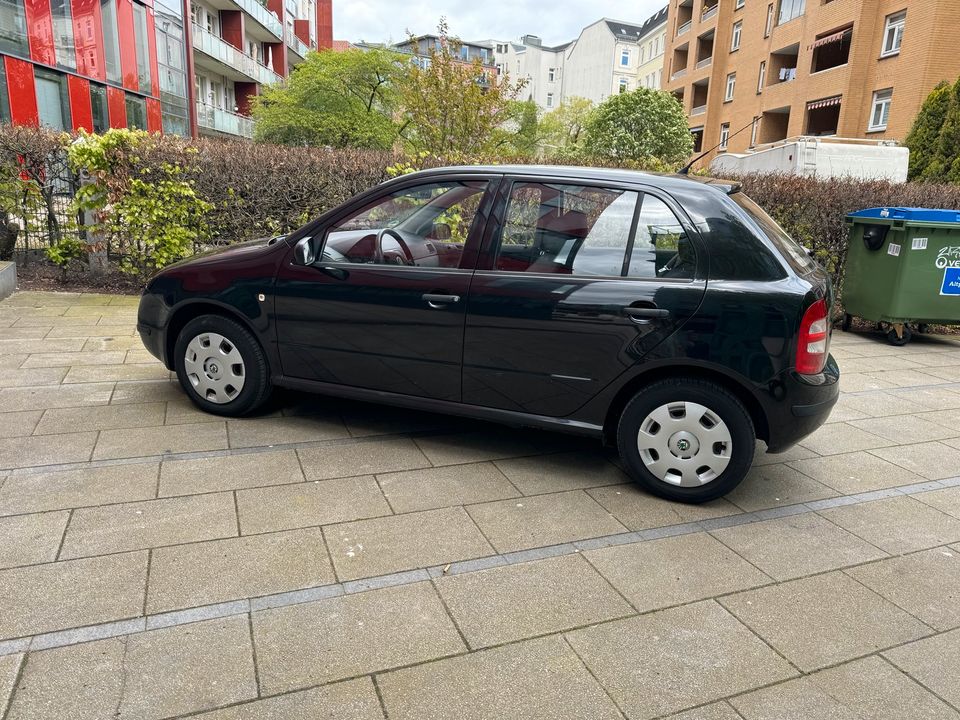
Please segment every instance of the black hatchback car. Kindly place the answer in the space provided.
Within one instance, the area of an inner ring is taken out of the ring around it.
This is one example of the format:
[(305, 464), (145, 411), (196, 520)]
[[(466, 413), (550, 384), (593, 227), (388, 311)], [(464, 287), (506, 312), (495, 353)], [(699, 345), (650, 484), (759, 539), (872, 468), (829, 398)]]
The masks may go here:
[(140, 302), (138, 328), (146, 348), (176, 372), (185, 392), (202, 410), (235, 417), (256, 411), (276, 386), (592, 436), (616, 444), (630, 474), (651, 492), (676, 500), (701, 503), (731, 491), (750, 469), (757, 437), (774, 453), (788, 448), (823, 424), (839, 394), (839, 370), (829, 351), (832, 290), (828, 275), (774, 222), (734, 184), (721, 181), (574, 167), (493, 166), (443, 168), (402, 176), (368, 191), (285, 237), (244, 243), (195, 257), (160, 271), (149, 283)]

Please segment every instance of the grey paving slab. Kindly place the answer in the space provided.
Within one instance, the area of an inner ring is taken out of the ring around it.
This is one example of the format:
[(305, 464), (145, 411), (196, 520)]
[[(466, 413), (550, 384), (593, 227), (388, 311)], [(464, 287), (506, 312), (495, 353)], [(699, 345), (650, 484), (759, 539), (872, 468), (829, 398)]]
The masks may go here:
[(725, 702), (718, 702), (670, 716), (667, 720), (744, 720), (733, 708)]
[(321, 531), (315, 528), (188, 544), (156, 549), (153, 553), (147, 599), (147, 613), (154, 613), (300, 589), (331, 583), (335, 581)]
[(25, 353), (20, 353), (16, 354), (0, 354), (0, 368), (5, 369), (14, 369), (19, 368), (29, 355)]
[(929, 550), (848, 569), (844, 572), (938, 631), (946, 631), (960, 626), (960, 603), (956, 602), (960, 595), (960, 552), (947, 548), (934, 548)]
[[(61, 353), (73, 353), (79, 351), (84, 343), (84, 338), (42, 339), (9, 339), (0, 336), (0, 354), (29, 354), (42, 353), (46, 354)], [(50, 325), (54, 324), (51, 320)]]
[(435, 582), (438, 590), (471, 648), (486, 647), (635, 614), (634, 609), (579, 555), (568, 555), (471, 573), (437, 578)]
[(955, 432), (960, 428), (960, 409), (951, 409), (949, 410), (939, 410), (927, 411), (920, 414), (919, 417), (931, 421)]
[(35, 512), (152, 499), (156, 491), (158, 463), (154, 462), (83, 468), (72, 470), (14, 475), (0, 486), (0, 515)]
[(516, 488), (493, 463), (475, 463), (463, 465), (453, 465), (377, 475), (377, 481), (394, 511), (400, 513), (497, 500), (516, 497), (520, 495)]
[(641, 530), (729, 516), (743, 513), (740, 509), (725, 499), (720, 499), (699, 505), (689, 505), (672, 502), (655, 497), (633, 484), (628, 484), (590, 489), (586, 492), (597, 501), (623, 525), (631, 530)]
[(621, 484), (630, 482), (624, 472), (610, 461), (606, 454), (595, 452), (588, 453), (577, 452), (545, 455), (528, 458), (519, 458), (495, 461), (497, 466), (523, 494), (530, 495), (580, 489), (608, 485)]
[(46, 410), (35, 430), (36, 435), (45, 435), (72, 432), (79, 428), (86, 430), (109, 430), (123, 428), (137, 428), (162, 425), (166, 408), (163, 403), (148, 403), (146, 404), (112, 405), (82, 408), (66, 408)]
[(253, 627), (262, 693), (272, 694), (384, 670), (460, 653), (466, 649), (430, 583), (418, 583), (333, 598), (310, 603), (261, 611), (253, 614)]
[(852, 494), (923, 482), (925, 478), (868, 452), (861, 451), (850, 453), (792, 461), (790, 466), (843, 494)]
[(391, 511), (374, 478), (364, 476), (243, 490), (236, 492), (242, 534), (248, 534), (319, 525), (389, 515)]
[(913, 391), (887, 390), (886, 391), (870, 392), (855, 395), (843, 394), (838, 402), (839, 406), (855, 411), (869, 418), (878, 418), (916, 413), (929, 409), (928, 406), (910, 398)]
[[(453, 428), (471, 427), (472, 421), (437, 414), (359, 402), (343, 402), (340, 406), (341, 417), (353, 437), (365, 437), (406, 433), (438, 432), (447, 431)], [(330, 403), (327, 397), (306, 404), (305, 411), (313, 411), (319, 403), (322, 408)]]
[(164, 461), (161, 467), (159, 493), (161, 497), (269, 486), (301, 482), (304, 478), (295, 452), (291, 450), (284, 451), (249, 453), (217, 457), (190, 459), (172, 459)]
[(433, 465), (443, 465), (478, 462), (539, 454), (541, 449), (530, 439), (530, 433), (503, 430), (499, 428), (470, 433), (440, 435), (416, 439), (417, 445)]
[(65, 559), (228, 537), (237, 535), (236, 513), (232, 493), (218, 493), (78, 509), (74, 512), (63, 543), (60, 558)]
[(932, 410), (947, 410), (960, 408), (960, 395), (953, 392), (946, 392), (941, 388), (912, 388), (900, 390), (889, 390), (890, 395), (901, 397)]
[(572, 646), (598, 680), (629, 718), (639, 720), (673, 713), (794, 676), (794, 669), (714, 601), (706, 601), (567, 633)]
[(555, 636), (515, 644), (380, 675), (378, 681), (391, 720), (502, 720), (559, 720), (565, 718), (589, 718), (593, 720), (613, 720), (623, 717), (563, 640)]
[(354, 444), (321, 448), (299, 449), (297, 452), (308, 480), (316, 480), (364, 475), (430, 467), (430, 463), (412, 440), (395, 438), (397, 439), (372, 440)]
[(883, 551), (813, 513), (797, 515), (711, 531), (713, 535), (737, 553), (777, 580), (783, 580), (887, 557)]
[(953, 631), (917, 641), (887, 651), (882, 654), (895, 665), (917, 681), (955, 707), (960, 706), (960, 684), (956, 681), (960, 670), (960, 630)]
[(372, 681), (369, 677), (365, 677), (301, 691), (280, 695), (194, 716), (198, 720), (382, 720), (384, 716)]
[(123, 363), (124, 353), (116, 351), (115, 352), (103, 351), (81, 352), (33, 352), (21, 366), (25, 368), (76, 367), (90, 365), (97, 365)]
[[(123, 336), (113, 337), (103, 336), (103, 330), (102, 326), (90, 326), (85, 333), (80, 333), (89, 336), (82, 348), (83, 351), (128, 351), (132, 349), (143, 350), (143, 345), (142, 341), (138, 335), (131, 336), (129, 332), (124, 333), (125, 337)], [(157, 359), (150, 357), (155, 361)]]
[(13, 692), (17, 677), (25, 657), (22, 653), (0, 656), (0, 717), (2, 717), (6, 711)]
[(890, 440), (857, 428), (847, 423), (831, 423), (823, 426), (802, 441), (804, 447), (808, 448), (821, 455), (829, 455), (883, 447), (894, 445), (895, 441)]
[(929, 480), (935, 480), (948, 478), (956, 476), (960, 465), (960, 450), (941, 442), (929, 442), (923, 443), (871, 450), (872, 454), (887, 460)]
[(147, 552), (138, 552), (9, 569), (0, 571), (0, 606), (5, 610), (0, 616), (0, 639), (13, 638), (131, 617), (141, 614), (146, 580)]
[(166, 426), (151, 428), (148, 433), (140, 429), (101, 430), (93, 456), (94, 460), (150, 456), (174, 453), (181, 453), (227, 449), (227, 439), (225, 422), (213, 422), (188, 425)]
[(338, 577), (342, 580), (351, 580), (458, 561), (494, 554), (494, 550), (462, 508), (445, 508), (338, 524), (326, 527), (324, 533)]
[(167, 391), (163, 385), (158, 386), (152, 383), (149, 385), (151, 394), (157, 396), (159, 401), (165, 402), (167, 408), (164, 423), (168, 425), (188, 424), (221, 421), (219, 417), (205, 412), (199, 408), (180, 390), (179, 385), (175, 385)]
[(20, 437), (32, 434), (43, 413), (43, 410), (33, 410), (29, 411), (9, 412), (0, 412), (0, 438)]
[(914, 720), (955, 720), (960, 716), (946, 704), (879, 657), (870, 657), (734, 698), (730, 701), (746, 720), (781, 720), (785, 718), (802, 718), (806, 720), (900, 720), (907, 718)]
[(115, 390), (110, 401), (111, 404), (139, 403), (175, 401), (183, 399), (183, 390), (175, 380), (136, 381), (117, 382)]
[(887, 499), (818, 511), (827, 519), (863, 539), (891, 554), (901, 554), (946, 544), (960, 540), (960, 520), (944, 513), (911, 497), (896, 497)]
[(69, 517), (69, 512), (59, 512), (41, 513), (8, 517), (0, 517), (0, 568), (54, 561)]
[(771, 583), (771, 579), (705, 532), (589, 551), (583, 554), (641, 613)]
[(872, 375), (864, 373), (847, 373), (841, 375), (841, 392), (850, 393), (861, 392), (873, 390), (879, 390), (898, 387), (894, 383), (879, 379)]
[(719, 602), (802, 670), (808, 672), (868, 654), (931, 634), (931, 629), (887, 600), (842, 573), (833, 572), (748, 591), (721, 598)]
[(756, 444), (753, 462), (753, 466), (757, 466), (790, 462), (794, 460), (803, 459), (817, 456), (817, 454), (802, 445), (796, 445), (781, 453), (767, 453), (766, 445), (761, 441), (757, 441)]
[[(90, 338), (101, 337), (129, 337), (138, 339), (135, 323), (97, 324), (88, 321), (83, 324), (71, 323), (64, 325), (56, 325), (44, 336), (48, 339), (62, 338), (67, 339), (77, 338), (89, 342)], [(91, 349), (84, 346), (82, 349)]]
[(949, 428), (925, 418), (915, 415), (904, 415), (894, 417), (878, 418), (856, 421), (851, 421), (850, 425), (900, 444), (923, 442), (955, 437), (960, 433), (960, 428)]
[(59, 367), (24, 369), (4, 368), (0, 376), (0, 387), (19, 387), (53, 385), (58, 385), (67, 373), (67, 368)]
[(835, 490), (813, 479), (784, 464), (771, 464), (752, 468), (741, 484), (724, 498), (743, 510), (749, 512), (833, 497), (838, 494)]
[(97, 432), (75, 432), (64, 434), (45, 436), (36, 436), (0, 439), (0, 468), (19, 468), (60, 463), (87, 462), (90, 458), (97, 438)]
[(337, 414), (329, 417), (311, 416), (258, 418), (229, 420), (228, 427), (231, 448), (254, 447), (347, 438), (349, 433)]
[(956, 518), (960, 518), (960, 487), (952, 487), (939, 490), (917, 494), (916, 499), (923, 503), (940, 510)]

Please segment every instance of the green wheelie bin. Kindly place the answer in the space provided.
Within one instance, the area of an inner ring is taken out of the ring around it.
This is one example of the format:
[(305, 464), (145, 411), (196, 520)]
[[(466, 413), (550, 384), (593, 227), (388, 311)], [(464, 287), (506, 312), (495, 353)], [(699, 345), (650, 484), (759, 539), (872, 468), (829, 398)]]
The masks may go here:
[(888, 341), (896, 345), (906, 344), (912, 336), (912, 326), (921, 331), (929, 324), (960, 325), (960, 212), (919, 208), (873, 208), (850, 213), (845, 220), (849, 228), (849, 245), (842, 286), (842, 300), (845, 311), (842, 328), (847, 330), (853, 316), (871, 321), (888, 330)]

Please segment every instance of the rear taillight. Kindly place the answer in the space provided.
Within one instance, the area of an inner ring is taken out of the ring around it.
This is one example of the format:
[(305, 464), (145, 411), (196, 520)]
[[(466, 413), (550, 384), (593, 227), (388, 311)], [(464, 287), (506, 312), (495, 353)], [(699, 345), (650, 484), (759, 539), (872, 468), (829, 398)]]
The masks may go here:
[(802, 319), (798, 341), (796, 360), (796, 371), (801, 374), (809, 375), (820, 373), (826, 364), (828, 349), (829, 328), (827, 304), (824, 299), (820, 299), (808, 307)]

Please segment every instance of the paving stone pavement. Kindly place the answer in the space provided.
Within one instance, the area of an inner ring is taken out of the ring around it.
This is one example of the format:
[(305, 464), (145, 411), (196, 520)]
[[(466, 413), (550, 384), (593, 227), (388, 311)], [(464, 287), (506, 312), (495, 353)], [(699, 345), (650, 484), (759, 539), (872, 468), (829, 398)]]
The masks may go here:
[(827, 425), (787, 453), (769, 456), (758, 446), (754, 469), (741, 487), (722, 500), (693, 508), (653, 498), (629, 483), (614, 455), (590, 441), (427, 414), (284, 392), (257, 418), (225, 421), (192, 408), (167, 370), (143, 351), (135, 332), (136, 297), (21, 292), (0, 303), (0, 720), (140, 720), (473, 719), (880, 720), (960, 718), (960, 338), (924, 336), (895, 349), (875, 335), (835, 332), (832, 348), (843, 372), (841, 400)]

